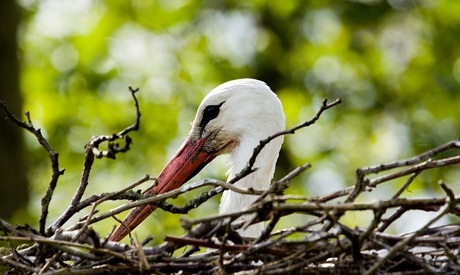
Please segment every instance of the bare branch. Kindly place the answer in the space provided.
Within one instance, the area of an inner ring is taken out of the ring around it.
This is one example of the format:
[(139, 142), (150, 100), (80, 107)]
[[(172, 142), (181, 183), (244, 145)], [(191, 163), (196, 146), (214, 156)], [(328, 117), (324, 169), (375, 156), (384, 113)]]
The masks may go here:
[(35, 128), (32, 123), (29, 112), (26, 112), (27, 123), (19, 119), (11, 112), (3, 101), (0, 101), (0, 107), (11, 122), (33, 134), (42, 147), (46, 150), (50, 159), (52, 171), (52, 175), (49, 183), (48, 188), (45, 194), (41, 200), (42, 209), (41, 214), (39, 221), (39, 230), (42, 235), (45, 235), (45, 231), (46, 221), (48, 214), (49, 205), (51, 201), (53, 193), (57, 185), (59, 177), (64, 174), (65, 169), (60, 169), (58, 160), (59, 154), (55, 152), (46, 139), (42, 134), (40, 129)]
[(246, 175), (255, 171), (253, 167), (255, 163), (257, 157), (264, 147), (270, 142), (277, 137), (289, 134), (294, 134), (298, 130), (309, 126), (315, 123), (321, 116), (323, 112), (341, 103), (341, 99), (337, 99), (329, 104), (327, 99), (324, 99), (321, 106), (319, 110), (313, 118), (298, 125), (284, 131), (279, 132), (260, 141), (258, 146), (254, 150), (252, 155), (246, 167), (240, 172), (235, 176), (236, 177), (229, 182), (234, 183)]
[[(136, 119), (135, 123), (127, 127), (118, 133), (110, 136), (94, 136), (86, 146), (86, 150), (82, 174), (79, 186), (72, 199), (69, 206), (64, 212), (48, 229), (48, 234), (52, 235), (56, 229), (61, 227), (72, 215), (76, 213), (76, 206), (79, 204), (89, 182), (89, 177), (95, 157), (102, 157), (115, 158), (116, 154), (121, 152), (125, 152), (128, 150), (132, 140), (127, 134), (131, 132), (139, 129), (140, 119), (141, 113), (139, 108), (138, 101), (135, 94), (140, 89), (133, 89), (129, 87), (130, 91), (135, 103), (136, 113)], [(108, 151), (99, 151), (98, 147), (104, 142), (108, 142)], [(125, 145), (121, 148), (115, 141), (121, 139), (125, 139)]]

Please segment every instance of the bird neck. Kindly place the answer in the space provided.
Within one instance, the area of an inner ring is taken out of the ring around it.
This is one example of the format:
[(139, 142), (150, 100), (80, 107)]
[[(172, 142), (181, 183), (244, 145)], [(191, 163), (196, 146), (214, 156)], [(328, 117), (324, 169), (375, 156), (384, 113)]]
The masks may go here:
[[(282, 136), (272, 141), (264, 147), (257, 157), (254, 166), (257, 170), (238, 181), (234, 185), (240, 188), (253, 188), (257, 190), (264, 190), (268, 188), (272, 180), (280, 148), (283, 141)], [(235, 148), (231, 154), (229, 166), (228, 179), (231, 180), (247, 166), (249, 160), (253, 154), (253, 149), (259, 144), (259, 140), (240, 140), (239, 144)], [(225, 191), (222, 197), (220, 207), (220, 214), (226, 214), (236, 212), (244, 209), (253, 203), (257, 199), (257, 195), (240, 194), (233, 191)], [(263, 223), (250, 226), (245, 230), (239, 233), (248, 237), (254, 237), (258, 236), (263, 228)], [(242, 216), (236, 221), (244, 221), (250, 219), (250, 216)]]

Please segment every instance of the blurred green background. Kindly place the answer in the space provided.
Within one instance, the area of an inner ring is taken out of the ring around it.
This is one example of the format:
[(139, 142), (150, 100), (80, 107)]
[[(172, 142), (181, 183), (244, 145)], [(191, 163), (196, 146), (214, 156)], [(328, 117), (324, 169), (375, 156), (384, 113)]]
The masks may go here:
[[(142, 115), (140, 131), (132, 134), (134, 144), (128, 153), (118, 155), (117, 160), (96, 160), (86, 195), (118, 190), (147, 174), (157, 175), (188, 133), (195, 111), (201, 100), (216, 85), (231, 79), (249, 77), (264, 80), (277, 93), (283, 103), (289, 127), (311, 118), (318, 109), (323, 98), (344, 100), (341, 105), (326, 112), (317, 124), (286, 137), (275, 179), (298, 165), (311, 161), (313, 167), (292, 182), (287, 193), (320, 196), (353, 185), (356, 168), (410, 157), (459, 137), (460, 124), (460, 0), (446, 0), (264, 1), (259, 0), (245, 1), (137, 0), (126, 1), (18, 0), (17, 45), (21, 102), (16, 110), (18, 115), (29, 110), (35, 126), (40, 127), (50, 143), (60, 154), (60, 166), (66, 169), (53, 196), (48, 223), (52, 222), (67, 206), (79, 183), (84, 155), (84, 146), (92, 135), (116, 133), (134, 121), (135, 111), (127, 86), (138, 87)], [(15, 211), (21, 200), (12, 198), (19, 193), (15, 191), (6, 199), (13, 207), (8, 218), (11, 222), (36, 226), (40, 212), (40, 199), (46, 189), (51, 173), (47, 154), (30, 134), (24, 133), (25, 151), (16, 145), (11, 153), (3, 154), (5, 175), (18, 170), (28, 181), (28, 203)], [(456, 193), (460, 192), (458, 166), (424, 172), (403, 196), (424, 197), (444, 195), (436, 182), (442, 178)], [(140, 239), (152, 233), (158, 243), (165, 234), (180, 235), (182, 230), (177, 223), (179, 216), (158, 211), (137, 230)], [(404, 216), (391, 230), (398, 232), (414, 230), (432, 217), (432, 213), (421, 212), (411, 216)], [(387, 199), (401, 186), (403, 180), (396, 180), (360, 197), (360, 202)], [(220, 157), (194, 179), (209, 177), (225, 179), (226, 157)], [(190, 218), (217, 213), (219, 199), (215, 198), (186, 216)], [(366, 226), (367, 213), (355, 213), (343, 219), (349, 226)], [(112, 220), (94, 226), (101, 235), (107, 234), (116, 221)], [(10, 163), (12, 155), (24, 157), (26, 168)], [(283, 219), (283, 226), (296, 225), (305, 218)], [(172, 201), (178, 204), (184, 203), (204, 189)], [(102, 211), (120, 205), (119, 201), (102, 205)], [(0, 97), (6, 98), (15, 92), (4, 88)], [(3, 125), (2, 136), (12, 130)]]

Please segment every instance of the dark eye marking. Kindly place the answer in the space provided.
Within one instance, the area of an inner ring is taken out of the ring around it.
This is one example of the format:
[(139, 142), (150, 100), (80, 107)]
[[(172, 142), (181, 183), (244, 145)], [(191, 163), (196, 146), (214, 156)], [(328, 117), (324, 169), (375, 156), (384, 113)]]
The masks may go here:
[(220, 110), (220, 108), (225, 102), (225, 101), (217, 105), (210, 105), (206, 106), (203, 112), (203, 115), (199, 125), (202, 129), (212, 120), (216, 118), (219, 114)]

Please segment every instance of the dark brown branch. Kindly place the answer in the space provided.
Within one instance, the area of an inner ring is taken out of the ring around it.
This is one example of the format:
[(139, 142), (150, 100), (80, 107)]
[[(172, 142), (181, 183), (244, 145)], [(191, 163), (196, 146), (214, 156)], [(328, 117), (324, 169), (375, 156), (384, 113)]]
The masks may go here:
[[(187, 214), (189, 211), (198, 207), (205, 202), (216, 195), (220, 194), (222, 191), (230, 189), (243, 194), (248, 193), (253, 194), (257, 194), (257, 191), (252, 189), (245, 191), (234, 187), (231, 185), (224, 185), (216, 187), (208, 191), (202, 193), (198, 196), (186, 203), (184, 206), (180, 207), (175, 206), (164, 201), (157, 202), (155, 205), (162, 209), (162, 210), (177, 214)], [(312, 166), (308, 163), (298, 167), (292, 171), (287, 175), (281, 179), (273, 183), (272, 184), (269, 189), (263, 192), (258, 200), (260, 200), (265, 197), (269, 194), (277, 194), (281, 190), (283, 190), (288, 187), (287, 183), (293, 178)]]
[[(56, 229), (61, 227), (66, 221), (76, 213), (78, 208), (74, 208), (79, 204), (89, 182), (89, 177), (95, 157), (102, 157), (115, 158), (116, 154), (121, 152), (125, 152), (128, 150), (131, 143), (131, 138), (126, 134), (139, 129), (140, 119), (141, 114), (136, 96), (136, 92), (140, 89), (133, 89), (129, 87), (130, 92), (134, 100), (136, 111), (136, 118), (135, 122), (118, 133), (110, 136), (94, 136), (86, 146), (86, 150), (82, 174), (79, 186), (72, 199), (69, 206), (63, 213), (48, 229), (48, 234), (52, 235)], [(108, 151), (99, 151), (98, 147), (104, 142), (108, 142)], [(120, 147), (114, 142), (120, 139), (124, 139), (126, 144), (122, 147)]]
[(258, 146), (254, 150), (252, 155), (246, 167), (240, 172), (235, 176), (236, 181), (235, 182), (250, 173), (254, 172), (254, 165), (257, 157), (264, 147), (270, 142), (274, 139), (280, 136), (291, 134), (295, 134), (296, 130), (307, 127), (315, 123), (321, 116), (323, 112), (341, 103), (341, 99), (337, 99), (330, 103), (329, 104), (327, 99), (324, 99), (320, 108), (316, 114), (313, 118), (298, 125), (291, 128), (274, 134), (274, 135), (270, 136), (265, 139), (260, 141)]
[[(217, 244), (209, 241), (187, 237), (178, 237), (166, 236), (165, 241), (176, 244), (178, 248), (189, 245), (199, 246), (209, 248), (217, 249), (221, 249), (225, 252), (230, 251), (244, 251), (250, 249), (252, 245), (244, 244)], [(264, 249), (260, 249), (260, 252), (264, 252), (278, 254), (287, 254), (290, 252), (287, 250), (276, 248), (266, 248)]]
[[(285, 204), (273, 207), (275, 210), (297, 212), (306, 212), (322, 210), (327, 211), (358, 211), (375, 210), (384, 208), (388, 208), (409, 207), (411, 210), (438, 211), (440, 207), (446, 203), (446, 197), (439, 197), (437, 198), (429, 198), (425, 199), (415, 198), (413, 199), (401, 198), (394, 200), (387, 200), (368, 203), (345, 203), (333, 204), (315, 203), (293, 204)], [(456, 203), (460, 202), (460, 194), (454, 198)]]
[(22, 121), (19, 119), (11, 112), (3, 101), (0, 101), (0, 107), (11, 122), (33, 134), (39, 143), (47, 152), (50, 159), (52, 171), (52, 175), (49, 183), (48, 188), (45, 194), (41, 200), (42, 209), (41, 214), (39, 221), (39, 230), (40, 234), (45, 235), (45, 231), (46, 221), (48, 215), (49, 205), (51, 201), (53, 193), (57, 185), (59, 177), (64, 174), (65, 169), (59, 169), (59, 155), (51, 146), (43, 135), (42, 136), (41, 130), (34, 127), (31, 120), (30, 115), (27, 111), (25, 114), (27, 119), (27, 122)]
[(383, 164), (374, 166), (364, 167), (359, 169), (362, 173), (367, 175), (370, 174), (379, 173), (396, 168), (417, 164), (422, 162), (428, 160), (433, 157), (449, 150), (452, 149), (460, 148), (460, 141), (454, 140), (447, 143), (430, 150), (411, 158), (405, 160), (395, 161), (387, 164)]

